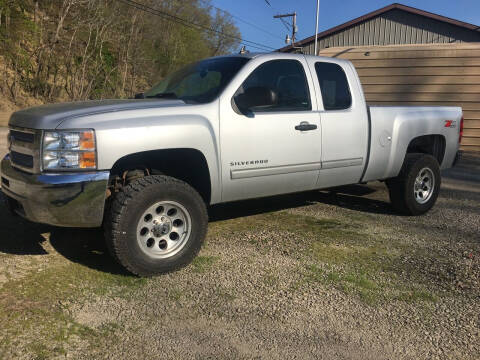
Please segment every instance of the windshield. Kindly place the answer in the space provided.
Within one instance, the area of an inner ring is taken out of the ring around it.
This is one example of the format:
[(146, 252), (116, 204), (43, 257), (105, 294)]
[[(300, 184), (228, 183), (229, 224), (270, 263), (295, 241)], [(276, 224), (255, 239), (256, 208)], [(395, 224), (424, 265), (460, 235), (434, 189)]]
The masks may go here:
[(173, 98), (180, 99), (188, 103), (197, 103), (201, 104), (213, 101), (250, 58), (241, 57), (223, 57), (204, 60), (186, 66), (168, 76), (143, 95), (146, 97)]

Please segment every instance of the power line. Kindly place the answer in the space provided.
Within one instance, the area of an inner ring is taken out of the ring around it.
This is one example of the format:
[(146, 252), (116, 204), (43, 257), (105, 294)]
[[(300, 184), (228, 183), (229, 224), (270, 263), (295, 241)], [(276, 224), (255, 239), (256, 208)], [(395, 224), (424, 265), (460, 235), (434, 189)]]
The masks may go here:
[(164, 11), (156, 9), (132, 0), (116, 0), (125, 4), (151, 14), (168, 19), (168, 20), (176, 22), (188, 27), (196, 29), (201, 29), (215, 33), (224, 37), (227, 37), (238, 40), (241, 44), (265, 51), (266, 49), (275, 50), (275, 48), (259, 43), (241, 38), (233, 35), (224, 33), (206, 26), (192, 22), (175, 15), (170, 14)]
[(290, 28), (292, 25), (287, 21), (282, 18), (280, 18), (281, 21), (284, 26), (287, 30), (288, 31), (292, 30)]
[(213, 5), (212, 5), (205, 0), (201, 0), (199, 1), (206, 5), (218, 10), (236, 19), (261, 31), (277, 39), (283, 39), (277, 35), (274, 34), (265, 29), (262, 28), (255, 24), (243, 19), (238, 16), (235, 15), (228, 11)]
[[(275, 15), (277, 15), (281, 13), (277, 9), (272, 6), (269, 0), (264, 0), (265, 2), (271, 9), (274, 14)], [(282, 18), (280, 18), (280, 19), (282, 23), (286, 29), (286, 30), (290, 32), (291, 28), (290, 30), (289, 26), (291, 27), (292, 25)]]
[(188, 27), (196, 29), (201, 29), (215, 33), (224, 37), (229, 37), (238, 40), (241, 44), (249, 46), (265, 51), (266, 48), (270, 49), (275, 50), (275, 48), (259, 43), (248, 40), (229, 34), (224, 33), (206, 26), (199, 24), (193, 22), (182, 18), (178, 16), (170, 14), (164, 11), (156, 9), (132, 0), (117, 0), (135, 8), (149, 13), (157, 16), (167, 18), (168, 20), (176, 22)]
[[(273, 14), (276, 15), (280, 14), (281, 12), (279, 9), (271, 5), (271, 2), (268, 0), (264, 0), (267, 5), (269, 6), (272, 11)], [(291, 29), (293, 25), (291, 24), (287, 21), (283, 20), (280, 18), (284, 26), (287, 30), (287, 31), (291, 31)], [(298, 28), (296, 33), (299, 34)]]

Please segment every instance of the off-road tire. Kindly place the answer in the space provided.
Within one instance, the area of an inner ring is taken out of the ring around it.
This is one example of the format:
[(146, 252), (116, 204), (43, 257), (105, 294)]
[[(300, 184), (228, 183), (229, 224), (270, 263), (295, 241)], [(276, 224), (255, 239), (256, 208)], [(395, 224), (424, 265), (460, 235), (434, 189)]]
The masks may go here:
[[(412, 153), (406, 155), (405, 161), (399, 174), (396, 178), (389, 179), (386, 183), (389, 190), (390, 200), (393, 208), (401, 214), (414, 216), (423, 214), (427, 212), (432, 208), (436, 201), (439, 193), (441, 182), (440, 169), (437, 159), (430, 155), (418, 153)], [(426, 202), (422, 204), (417, 201), (414, 194), (415, 181), (420, 171), (426, 168), (430, 169), (434, 177), (433, 189), (430, 198)]]
[[(190, 263), (200, 250), (207, 232), (208, 217), (205, 203), (196, 190), (186, 183), (172, 177), (161, 175), (153, 175), (134, 180), (114, 196), (108, 208), (109, 213), (105, 215), (104, 228), (106, 244), (113, 257), (128, 271), (138, 276), (147, 277), (178, 270)], [(182, 249), (171, 257), (162, 259), (152, 258), (146, 255), (140, 248), (137, 241), (137, 225), (140, 217), (147, 208), (159, 201), (176, 201), (188, 210), (191, 220), (191, 231), (187, 241)]]

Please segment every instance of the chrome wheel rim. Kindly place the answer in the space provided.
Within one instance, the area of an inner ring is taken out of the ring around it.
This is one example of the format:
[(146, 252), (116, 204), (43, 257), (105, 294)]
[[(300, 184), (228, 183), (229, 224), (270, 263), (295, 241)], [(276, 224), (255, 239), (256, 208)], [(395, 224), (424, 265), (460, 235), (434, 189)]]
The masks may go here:
[(154, 204), (147, 209), (139, 219), (137, 227), (137, 241), (142, 251), (150, 257), (159, 259), (163, 259), (171, 257), (178, 253), (185, 245), (188, 241), (191, 230), (191, 218), (189, 212), (179, 203), (172, 201), (162, 201)]
[(420, 204), (424, 204), (429, 201), (432, 196), (434, 190), (435, 182), (435, 177), (432, 170), (428, 168), (422, 168), (419, 172), (415, 180), (414, 187), (414, 196), (416, 201)]

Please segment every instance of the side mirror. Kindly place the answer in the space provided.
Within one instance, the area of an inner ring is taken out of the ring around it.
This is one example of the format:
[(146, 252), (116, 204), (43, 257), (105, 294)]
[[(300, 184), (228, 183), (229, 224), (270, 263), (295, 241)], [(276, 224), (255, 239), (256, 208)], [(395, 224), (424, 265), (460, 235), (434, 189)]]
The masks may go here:
[(136, 94), (135, 94), (134, 98), (137, 99), (144, 99), (145, 97), (144, 93), (138, 93)]
[(246, 89), (243, 93), (236, 95), (234, 98), (235, 103), (239, 110), (243, 112), (251, 110), (253, 108), (260, 108), (265, 107), (272, 106), (276, 104), (278, 99), (276, 92), (269, 88), (265, 87), (251, 87)]

